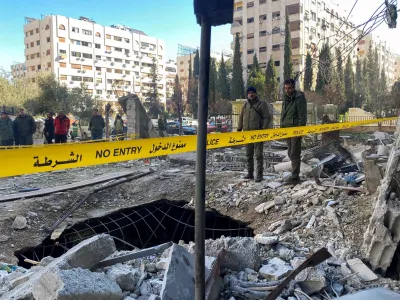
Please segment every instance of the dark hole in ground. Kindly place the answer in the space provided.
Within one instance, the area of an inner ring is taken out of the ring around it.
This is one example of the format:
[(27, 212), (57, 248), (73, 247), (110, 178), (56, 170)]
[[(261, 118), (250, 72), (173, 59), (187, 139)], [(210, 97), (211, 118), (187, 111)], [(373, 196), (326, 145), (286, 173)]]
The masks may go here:
[[(134, 246), (141, 248), (147, 248), (171, 241), (178, 243), (181, 239), (187, 243), (194, 240), (194, 210), (183, 207), (188, 203), (183, 201), (179, 202), (173, 202), (166, 200), (162, 200), (133, 208), (124, 209), (102, 217), (89, 219), (77, 224), (65, 230), (58, 240), (58, 245), (48, 237), (38, 246), (34, 248), (20, 250), (15, 253), (19, 260), (19, 265), (29, 269), (31, 265), (24, 262), (25, 258), (38, 261), (47, 256), (58, 257), (62, 255), (69, 249), (86, 239), (101, 233), (107, 233)], [(206, 239), (216, 239), (222, 236), (240, 237), (254, 237), (253, 230), (244, 223), (232, 219), (215, 212), (206, 211)], [(116, 246), (118, 250), (132, 250), (132, 247), (120, 241), (115, 240)]]

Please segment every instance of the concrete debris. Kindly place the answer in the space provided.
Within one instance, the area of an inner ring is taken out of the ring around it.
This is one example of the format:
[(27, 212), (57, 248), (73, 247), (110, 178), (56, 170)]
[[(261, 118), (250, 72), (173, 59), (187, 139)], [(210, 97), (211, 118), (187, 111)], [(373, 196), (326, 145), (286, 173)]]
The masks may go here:
[(106, 274), (108, 278), (114, 281), (119, 285), (122, 290), (127, 291), (135, 291), (136, 285), (139, 280), (140, 275), (138, 270), (137, 269), (133, 269), (133, 270), (127, 266), (122, 264), (118, 264), (109, 268), (109, 269)]
[(256, 212), (261, 213), (268, 211), (270, 209), (275, 206), (275, 201), (268, 201), (270, 202), (263, 203), (259, 205), (255, 208)]
[(269, 261), (267, 265), (263, 265), (259, 271), (260, 275), (269, 280), (275, 280), (275, 281), (283, 278), (290, 273), (293, 269), (292, 267), (280, 259), (275, 257)]
[(17, 216), (14, 221), (11, 228), (19, 230), (23, 229), (27, 227), (27, 219), (23, 216)]
[(278, 236), (264, 236), (263, 234), (259, 234), (257, 235), (256, 235), (254, 239), (255, 239), (257, 243), (265, 245), (272, 245), (278, 243)]
[(357, 275), (361, 280), (366, 281), (372, 281), (378, 279), (378, 276), (365, 265), (359, 258), (354, 258), (356, 259), (351, 259), (347, 261), (350, 270), (357, 274)]

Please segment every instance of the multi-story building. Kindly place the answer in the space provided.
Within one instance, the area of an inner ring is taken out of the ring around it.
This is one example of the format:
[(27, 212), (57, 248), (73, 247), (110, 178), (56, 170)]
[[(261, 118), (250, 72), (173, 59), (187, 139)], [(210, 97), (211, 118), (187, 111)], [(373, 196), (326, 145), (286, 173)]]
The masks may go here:
[(170, 99), (173, 94), (174, 90), (175, 76), (176, 78), (177, 71), (177, 67), (175, 61), (171, 60), (169, 60), (166, 64), (165, 70), (166, 76), (166, 96), (167, 100)]
[(395, 65), (396, 67), (395, 72), (395, 76), (396, 80), (400, 80), (400, 55), (396, 54), (396, 58)]
[(20, 79), (25, 77), (26, 71), (26, 67), (24, 63), (14, 62), (12, 66), (11, 64), (11, 74), (13, 78), (17, 78)]
[(314, 72), (317, 72), (317, 59), (323, 44), (327, 43), (331, 46), (332, 57), (336, 46), (341, 48), (344, 57), (349, 53), (353, 58), (356, 54), (356, 41), (357, 32), (350, 18), (346, 21), (348, 14), (337, 5), (329, 1), (315, 0), (234, 0), (234, 20), (230, 30), (233, 36), (232, 49), (234, 49), (235, 37), (239, 33), (242, 54), (243, 74), (245, 81), (252, 66), (254, 54), (257, 54), (258, 60), (261, 67), (265, 68), (271, 56), (279, 74), (279, 81), (283, 82), (284, 47), (285, 35), (285, 15), (289, 15), (292, 50), (292, 60), (294, 67), (294, 72), (302, 72), (305, 67), (305, 59), (308, 52), (313, 55), (315, 65)]
[(379, 53), (379, 61), (381, 68), (384, 68), (387, 78), (388, 85), (392, 85), (397, 78), (398, 77), (397, 73), (396, 62), (396, 55), (386, 41), (381, 40), (379, 37), (370, 33), (362, 38), (358, 43), (357, 47), (359, 59), (364, 59), (368, 53), (369, 45), (372, 44), (372, 49), (377, 48)]
[(26, 76), (33, 78), (39, 72), (46, 72), (55, 74), (56, 78), (70, 88), (80, 87), (82, 82), (85, 83), (89, 92), (103, 100), (116, 100), (119, 96), (132, 92), (136, 93), (139, 97), (145, 95), (149, 90), (151, 83), (149, 76), (154, 60), (158, 70), (158, 89), (161, 99), (165, 104), (166, 96), (165, 63), (165, 43), (160, 39), (148, 36), (143, 32), (122, 25), (103, 26), (83, 17), (76, 19), (58, 15), (51, 15), (40, 19), (27, 18), (24, 27), (25, 40)]

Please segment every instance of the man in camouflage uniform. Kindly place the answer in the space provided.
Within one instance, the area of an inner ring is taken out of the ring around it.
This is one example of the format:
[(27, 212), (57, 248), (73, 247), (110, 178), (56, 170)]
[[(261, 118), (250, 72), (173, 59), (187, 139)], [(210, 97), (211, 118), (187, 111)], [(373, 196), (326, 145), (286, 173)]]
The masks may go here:
[[(307, 122), (307, 103), (303, 93), (295, 89), (296, 80), (290, 79), (284, 80), (285, 96), (282, 103), (281, 120), (280, 128), (287, 128), (301, 126), (306, 126)], [(292, 176), (287, 180), (286, 184), (298, 184), (300, 181), (299, 173), (300, 175), (301, 157), (301, 150), (302, 136), (298, 137), (287, 138), (288, 152), (288, 157), (290, 158), (292, 165)]]
[[(255, 88), (250, 86), (247, 90), (248, 101), (244, 105), (240, 114), (238, 127), (238, 131), (246, 131), (266, 129), (271, 128), (272, 118), (271, 113), (266, 102), (259, 99)], [(263, 178), (263, 142), (246, 144), (246, 150), (248, 174), (243, 178), (248, 179), (254, 179), (254, 154), (257, 161), (257, 171), (256, 182), (261, 182)]]

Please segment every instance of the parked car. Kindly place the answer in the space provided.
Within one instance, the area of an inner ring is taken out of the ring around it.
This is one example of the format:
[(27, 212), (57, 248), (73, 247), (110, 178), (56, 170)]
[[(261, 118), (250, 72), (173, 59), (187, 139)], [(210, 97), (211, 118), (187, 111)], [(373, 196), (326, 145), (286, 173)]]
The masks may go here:
[[(167, 124), (167, 128), (166, 130), (168, 134), (179, 134), (179, 122), (175, 122), (177, 121), (173, 122), (168, 122)], [(186, 135), (193, 135), (197, 134), (197, 132), (196, 128), (189, 126), (182, 126), (183, 134)]]
[(182, 122), (183, 126), (198, 126), (198, 120), (193, 119), (188, 117), (182, 117)]
[[(219, 131), (217, 129), (217, 124), (216, 126), (215, 122), (209, 122), (207, 125), (207, 133), (215, 132)], [(229, 132), (230, 130), (230, 126), (226, 124), (223, 124), (222, 123), (220, 132)]]

